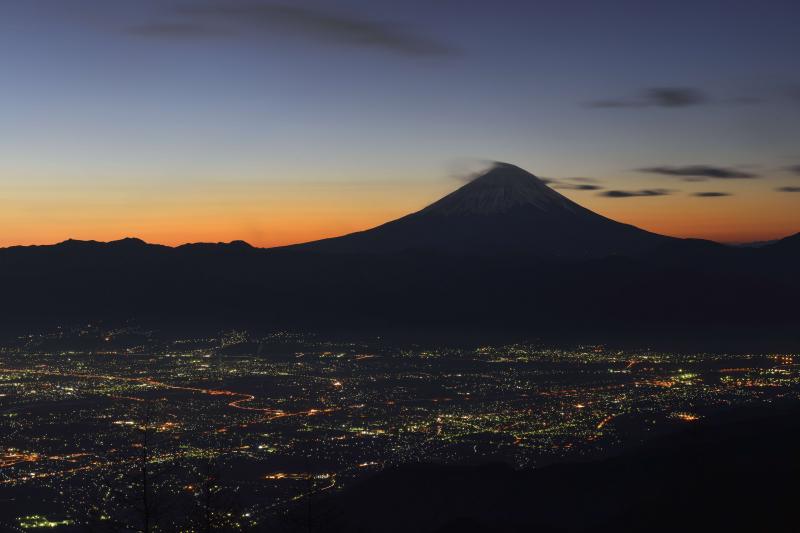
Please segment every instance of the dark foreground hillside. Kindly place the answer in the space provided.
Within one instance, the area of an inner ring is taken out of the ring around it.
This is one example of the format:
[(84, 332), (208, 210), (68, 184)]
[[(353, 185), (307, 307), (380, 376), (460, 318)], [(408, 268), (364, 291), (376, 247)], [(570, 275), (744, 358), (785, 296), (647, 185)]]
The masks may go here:
[(684, 432), (659, 439), (614, 458), (594, 462), (556, 465), (538, 470), (518, 471), (500, 464), (472, 467), (421, 465), (390, 469), (339, 495), (314, 505), (311, 531), (407, 532), (536, 531), (546, 532), (605, 531), (798, 531), (800, 527), (800, 454), (800, 410), (783, 408), (776, 412), (727, 415), (724, 420), (698, 425)]
[(194, 327), (203, 332), (210, 327), (281, 328), (337, 332), (390, 334), (398, 330), (449, 332), (445, 340), (449, 343), (467, 333), (493, 331), (577, 342), (630, 342), (639, 346), (686, 338), (689, 349), (732, 350), (748, 343), (759, 350), (797, 347), (800, 318), (800, 285), (796, 273), (800, 242), (793, 238), (760, 250), (738, 249), (711, 244), (684, 242), (635, 257), (616, 257), (566, 262), (527, 255), (491, 255), (455, 256), (423, 252), (391, 254), (344, 254), (255, 249), (241, 243), (170, 248), (131, 240), (110, 243), (68, 242), (52, 246), (0, 249), (0, 287), (4, 305), (0, 307), (0, 334), (17, 335), (61, 325), (96, 323), (117, 324), (131, 320), (159, 329)]

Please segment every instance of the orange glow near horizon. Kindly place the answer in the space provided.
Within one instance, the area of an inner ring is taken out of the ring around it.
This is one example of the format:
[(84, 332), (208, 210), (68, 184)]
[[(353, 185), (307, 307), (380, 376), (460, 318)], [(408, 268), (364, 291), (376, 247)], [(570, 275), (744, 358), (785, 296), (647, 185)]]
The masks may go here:
[[(225, 242), (243, 240), (260, 247), (280, 246), (336, 236), (371, 228), (419, 209), (453, 189), (453, 182), (413, 182), (358, 186), (312, 185), (213, 188), (131, 199), (123, 195), (70, 196), (66, 193), (43, 199), (39, 196), (29, 201), (0, 202), (0, 226), (5, 230), (0, 237), (0, 246), (50, 244), (69, 239), (108, 241), (128, 237), (138, 237), (148, 242), (173, 246), (191, 242)], [(800, 231), (800, 209), (795, 208), (800, 195), (782, 194), (766, 190), (720, 198), (695, 198), (684, 194), (650, 198), (610, 199), (583, 192), (562, 191), (573, 200), (607, 217), (654, 232), (679, 237), (703, 238), (723, 242), (747, 242), (778, 239)]]
[(419, 187), (420, 183), (402, 184), (392, 183), (346, 185), (328, 184), (218, 185), (190, 190), (162, 190), (156, 195), (133, 195), (129, 191), (97, 191), (88, 196), (68, 189), (51, 196), (39, 190), (20, 196), (13, 202), (0, 200), (0, 226), (5, 230), (0, 236), (0, 246), (52, 244), (68, 239), (108, 241), (135, 236), (151, 243), (174, 246), (190, 242), (227, 242), (241, 239), (255, 246), (268, 247), (285, 245), (331, 237), (370, 228), (413, 211), (425, 205), (431, 187)]
[(593, 197), (582, 202), (584, 206), (615, 220), (633, 225), (656, 233), (685, 238), (700, 238), (726, 243), (738, 243), (775, 240), (800, 232), (800, 209), (797, 209), (800, 195), (784, 194), (766, 190), (719, 198), (700, 198), (682, 195), (648, 198), (624, 199), (609, 199)]
[(178, 212), (149, 214), (138, 220), (126, 220), (121, 217), (109, 217), (106, 223), (95, 225), (93, 220), (86, 220), (70, 225), (29, 225), (12, 235), (7, 235), (0, 239), (0, 246), (43, 244), (52, 244), (69, 239), (107, 241), (130, 237), (136, 237), (151, 243), (173, 246), (194, 242), (228, 242), (234, 240), (243, 240), (255, 246), (264, 247), (280, 246), (336, 236), (376, 226), (395, 216), (388, 208), (386, 212), (344, 213), (308, 212), (295, 215), (287, 213), (223, 213), (201, 209), (191, 210), (187, 209)]

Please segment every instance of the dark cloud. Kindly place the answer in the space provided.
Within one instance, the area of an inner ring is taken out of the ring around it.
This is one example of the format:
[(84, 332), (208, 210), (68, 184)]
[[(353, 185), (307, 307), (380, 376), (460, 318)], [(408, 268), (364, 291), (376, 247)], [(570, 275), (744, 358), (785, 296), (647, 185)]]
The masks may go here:
[(652, 105), (663, 107), (683, 107), (701, 104), (707, 101), (706, 95), (701, 90), (690, 88), (653, 88), (645, 91), (644, 94), (645, 100)]
[(602, 190), (604, 187), (595, 184), (579, 183), (558, 183), (552, 188), (559, 189), (587, 191)]
[(774, 189), (779, 192), (796, 193), (800, 192), (800, 186), (783, 186), (785, 187), (781, 187)]
[(721, 197), (731, 196), (731, 193), (723, 192), (699, 192), (692, 194), (692, 196), (704, 198), (708, 198)]
[(611, 198), (619, 198), (642, 197), (664, 196), (670, 194), (671, 191), (664, 189), (647, 189), (645, 190), (630, 191), (616, 190), (610, 190), (597, 194), (600, 196)]
[(600, 181), (594, 178), (582, 177), (571, 177), (569, 178), (565, 178), (566, 180), (579, 182), (588, 183), (597, 183)]
[(717, 179), (752, 179), (759, 176), (749, 172), (723, 167), (704, 165), (689, 165), (687, 166), (660, 166), (641, 168), (637, 170), (644, 172), (652, 173), (682, 178), (688, 181), (699, 181), (710, 178)]
[(800, 175), (800, 165), (792, 165), (794, 166), (787, 167), (786, 170), (790, 172), (795, 174)]
[(569, 178), (555, 179), (548, 178), (542, 179), (543, 182), (551, 186), (555, 189), (573, 190), (582, 191), (592, 191), (601, 190), (606, 188), (598, 184), (600, 181), (593, 178), (579, 177), (567, 177)]
[(604, 108), (633, 108), (652, 107), (675, 108), (693, 106), (708, 103), (708, 97), (704, 92), (696, 88), (680, 87), (657, 87), (643, 90), (638, 97), (621, 99), (601, 100), (589, 102), (589, 107)]
[(455, 49), (445, 44), (395, 24), (370, 20), (360, 17), (286, 4), (254, 2), (217, 2), (184, 6), (173, 11), (170, 16), (171, 22), (160, 22), (129, 28), (130, 32), (138, 35), (157, 37), (202, 37), (213, 35), (253, 32), (264, 32), (290, 34), (323, 42), (378, 49), (402, 55), (418, 57), (427, 56), (444, 56), (456, 53)]

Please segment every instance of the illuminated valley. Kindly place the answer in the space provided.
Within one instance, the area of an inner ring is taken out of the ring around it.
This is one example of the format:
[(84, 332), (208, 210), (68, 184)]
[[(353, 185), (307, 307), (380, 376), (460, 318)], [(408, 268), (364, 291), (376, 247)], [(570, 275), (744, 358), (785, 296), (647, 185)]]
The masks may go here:
[(308, 333), (278, 332), (263, 336), (237, 330), (195, 338), (172, 338), (133, 327), (111, 330), (89, 327), (27, 335), (3, 344), (0, 367), (0, 524), (13, 529), (139, 528), (144, 519), (152, 530), (202, 530), (212, 518), (220, 529), (255, 529), (282, 520), (287, 510), (311, 495), (337, 491), (392, 465), (421, 462), (478, 464), (498, 460), (520, 467), (539, 467), (553, 462), (602, 456), (703, 419), (727, 408), (797, 399), (800, 394), (800, 360), (795, 354), (681, 354), (647, 350), (623, 351), (595, 345), (560, 349), (529, 343), (466, 348), (400, 345), (380, 339), (333, 341)]

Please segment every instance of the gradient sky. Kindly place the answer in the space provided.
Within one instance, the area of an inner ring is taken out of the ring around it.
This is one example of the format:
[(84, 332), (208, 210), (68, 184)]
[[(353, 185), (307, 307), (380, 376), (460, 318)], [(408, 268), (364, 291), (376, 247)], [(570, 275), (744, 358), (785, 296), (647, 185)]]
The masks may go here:
[(550, 180), (564, 195), (606, 216), (661, 233), (733, 242), (771, 239), (800, 231), (800, 4), (796, 1), (465, 1), (450, 0), (387, 2), (379, 0), (275, 3), (237, 0), (181, 1), (6, 0), (0, 10), (0, 245), (51, 243), (70, 238), (108, 240), (129, 236), (166, 244), (243, 239), (261, 247), (303, 241), (365, 229), (422, 207), (463, 183), (462, 178), (493, 160), (509, 161)]

